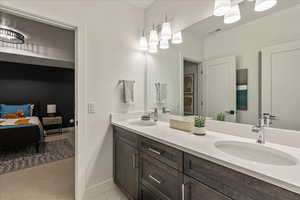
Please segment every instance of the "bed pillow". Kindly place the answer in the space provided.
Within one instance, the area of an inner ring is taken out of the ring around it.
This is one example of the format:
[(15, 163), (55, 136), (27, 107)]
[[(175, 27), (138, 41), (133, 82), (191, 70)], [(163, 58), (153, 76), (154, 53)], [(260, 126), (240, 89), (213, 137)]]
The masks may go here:
[[(33, 104), (31, 104), (30, 107), (30, 116), (33, 116), (34, 109), (35, 105)], [(0, 112), (1, 112), (1, 111), (0, 110)]]
[(0, 110), (1, 110), (0, 114), (1, 114), (0, 118), (3, 118), (5, 115), (10, 114), (16, 114), (18, 110), (19, 111), (23, 111), (26, 118), (27, 117), (32, 116), (29, 114), (31, 114), (30, 110), (31, 106), (30, 104), (20, 105), (12, 105), (0, 104)]

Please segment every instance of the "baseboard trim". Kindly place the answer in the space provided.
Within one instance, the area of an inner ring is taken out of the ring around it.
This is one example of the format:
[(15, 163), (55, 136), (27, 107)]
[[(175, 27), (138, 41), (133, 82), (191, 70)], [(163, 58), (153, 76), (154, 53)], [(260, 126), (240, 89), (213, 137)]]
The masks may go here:
[(104, 181), (91, 186), (87, 187), (85, 192), (84, 199), (90, 199), (92, 197), (98, 196), (102, 193), (116, 188), (116, 185), (114, 183), (113, 178), (111, 178)]

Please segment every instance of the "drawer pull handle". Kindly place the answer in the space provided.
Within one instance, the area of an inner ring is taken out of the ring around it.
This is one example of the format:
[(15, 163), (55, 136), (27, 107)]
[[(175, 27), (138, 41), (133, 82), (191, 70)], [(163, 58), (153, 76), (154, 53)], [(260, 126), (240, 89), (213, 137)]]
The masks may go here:
[(160, 182), (157, 178), (153, 177), (150, 173), (148, 177), (152, 180), (158, 184), (161, 184), (161, 180)]
[(150, 151), (158, 155), (161, 155), (161, 152), (158, 151), (150, 147), (149, 146), (148, 151)]
[(185, 200), (185, 184), (182, 184), (182, 200)]
[(132, 162), (133, 168), (136, 168), (136, 155), (134, 153), (132, 156)]

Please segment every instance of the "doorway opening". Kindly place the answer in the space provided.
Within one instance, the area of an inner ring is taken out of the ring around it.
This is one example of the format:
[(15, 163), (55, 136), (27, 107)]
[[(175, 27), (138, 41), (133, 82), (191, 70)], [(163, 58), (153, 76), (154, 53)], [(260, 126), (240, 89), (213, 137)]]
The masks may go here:
[(183, 98), (183, 104), (184, 102), (183, 111), (184, 115), (188, 116), (189, 115), (198, 115), (202, 114), (202, 92), (201, 75), (202, 71), (201, 64), (200, 62), (197, 62), (186, 59), (184, 59), (183, 70), (183, 93), (184, 91)]
[[(18, 37), (23, 35), (25, 39), (18, 43), (7, 40), (0, 40), (0, 63), (1, 67), (0, 82), (1, 93), (0, 98), (0, 133), (0, 160), (0, 184), (1, 190), (0, 199), (68, 199), (73, 200), (75, 196), (75, 155), (77, 132), (76, 124), (77, 114), (77, 87), (76, 46), (76, 28), (63, 25), (34, 17), (27, 17), (18, 12), (0, 9), (0, 22), (1, 28), (18, 33)], [(2, 38), (7, 37), (3, 33)], [(7, 35), (8, 39), (12, 35)]]

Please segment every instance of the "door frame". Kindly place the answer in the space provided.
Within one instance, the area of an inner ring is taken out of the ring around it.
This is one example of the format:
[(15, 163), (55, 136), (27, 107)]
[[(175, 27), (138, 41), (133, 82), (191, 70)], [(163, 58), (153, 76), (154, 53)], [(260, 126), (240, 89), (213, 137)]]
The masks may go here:
[(277, 114), (272, 112), (272, 76), (270, 72), (272, 71), (272, 56), (273, 54), (277, 54), (282, 52), (286, 52), (295, 50), (299, 50), (300, 42), (300, 40), (294, 40), (296, 41), (291, 41), (271, 46), (266, 47), (261, 50), (261, 78), (260, 76), (261, 84), (261, 89), (260, 93), (261, 99), (261, 103), (260, 116), (263, 116), (263, 112), (264, 113)]
[(0, 4), (0, 11), (4, 12), (21, 17), (31, 20), (40, 22), (49, 25), (58, 27), (69, 30), (73, 30), (75, 33), (75, 64), (74, 70), (75, 72), (75, 136), (75, 163), (74, 161), (75, 169), (74, 173), (75, 179), (75, 186), (74, 190), (75, 194), (75, 200), (81, 200), (83, 197), (85, 189), (85, 178), (81, 175), (84, 171), (81, 163), (84, 163), (84, 156), (81, 156), (80, 149), (84, 143), (83, 136), (86, 131), (87, 112), (86, 103), (87, 96), (86, 89), (87, 84), (86, 73), (86, 67), (85, 51), (86, 53), (85, 44), (85, 26), (70, 24), (65, 22), (59, 21), (43, 16), (30, 13), (23, 10)]
[[(179, 114), (183, 116), (184, 114), (184, 61), (188, 61), (190, 62), (197, 63), (198, 65), (198, 72), (201, 72), (202, 68), (202, 61), (201, 59), (197, 59), (185, 56), (184, 57), (181, 53), (180, 55), (180, 68), (179, 72), (180, 88), (179, 94), (180, 92), (179, 99), (180, 97), (179, 104)], [(201, 80), (201, 81), (198, 81), (198, 86), (201, 85), (202, 79), (201, 78), (201, 73), (198, 73), (198, 79)], [(199, 105), (200, 105), (202, 105), (198, 102), (198, 114), (199, 112)], [(200, 97), (200, 98), (202, 102), (202, 93)], [(202, 106), (201, 106), (201, 110), (202, 110)], [(199, 93), (198, 96), (199, 98)]]

